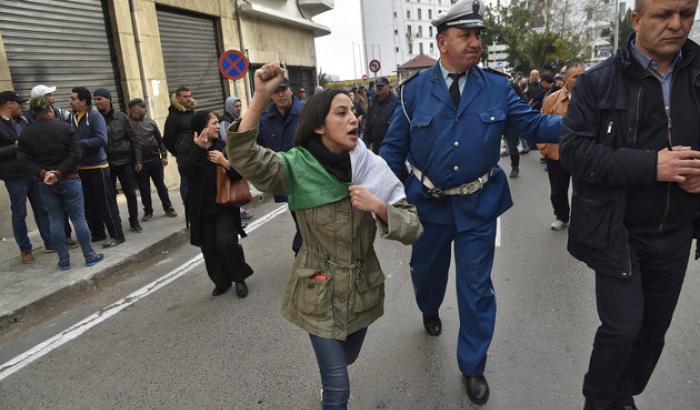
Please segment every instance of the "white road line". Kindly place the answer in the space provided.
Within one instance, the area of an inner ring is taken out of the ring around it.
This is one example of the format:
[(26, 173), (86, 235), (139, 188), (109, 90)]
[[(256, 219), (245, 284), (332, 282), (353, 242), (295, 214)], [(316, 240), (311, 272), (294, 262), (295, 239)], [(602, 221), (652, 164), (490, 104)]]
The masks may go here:
[(495, 246), (497, 247), (501, 247), (501, 219), (499, 216), (497, 219), (497, 226), (495, 242)]
[[(158, 279), (91, 315), (65, 330), (3, 364), (0, 368), (0, 381), (1, 381), (57, 348), (67, 343), (128, 307), (176, 280), (198, 266), (203, 262), (203, 256), (199, 254)], [(251, 233), (277, 216), (287, 211), (286, 203), (248, 225), (246, 232)]]

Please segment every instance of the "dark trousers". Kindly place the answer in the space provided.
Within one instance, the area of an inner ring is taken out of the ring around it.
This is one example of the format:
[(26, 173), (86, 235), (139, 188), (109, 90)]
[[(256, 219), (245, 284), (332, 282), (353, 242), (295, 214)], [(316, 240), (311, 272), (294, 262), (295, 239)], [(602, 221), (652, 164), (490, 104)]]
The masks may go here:
[(118, 177), (127, 202), (129, 217), (129, 222), (131, 226), (138, 225), (138, 205), (135, 191), (136, 185), (136, 179), (133, 165), (129, 163), (130, 164), (116, 165), (110, 165), (110, 172), (112, 183), (112, 189), (116, 194), (116, 181)]
[(511, 169), (519, 169), (520, 155), (518, 149), (518, 142), (519, 138), (515, 136), (505, 135), (505, 139), (507, 146), (511, 164)]
[(584, 379), (583, 394), (593, 404), (608, 405), (612, 403), (631, 404), (632, 397), (641, 393), (649, 380), (663, 349), (665, 333), (669, 327), (679, 297), (687, 266), (692, 237), (692, 225), (672, 232), (666, 232), (638, 236), (632, 235), (629, 242), (630, 246), (632, 269), (630, 281), (596, 272), (596, 293), (598, 313), (602, 323), (596, 334), (588, 372)]
[(320, 371), (323, 389), (323, 410), (342, 410), (347, 409), (347, 405), (350, 394), (350, 385), (348, 373), (348, 366), (355, 362), (358, 357), (368, 328), (364, 328), (348, 336), (345, 341), (324, 338), (310, 334), (311, 342), (315, 352)]
[(161, 201), (164, 212), (173, 209), (167, 188), (164, 182), (164, 171), (163, 166), (160, 160), (143, 161), (142, 169), (137, 175), (140, 194), (145, 214), (153, 214), (153, 209), (152, 205), (150, 179), (152, 180), (157, 190), (158, 195)]
[(561, 165), (560, 161), (546, 158), (547, 172), (550, 184), (550, 199), (554, 210), (555, 218), (565, 223), (569, 223), (570, 211), (570, 207), (568, 195), (571, 176)]
[(181, 197), (184, 207), (185, 211), (186, 227), (189, 227), (190, 220), (188, 203), (187, 199), (188, 195), (188, 181), (183, 168), (181, 165), (178, 165), (178, 170), (180, 177), (180, 185), (179, 189)]
[(84, 194), (85, 210), (86, 219), (90, 228), (92, 240), (97, 241), (106, 239), (104, 227), (106, 227), (110, 237), (117, 240), (124, 239), (118, 207), (116, 201), (116, 197), (113, 187), (109, 168), (98, 168), (100, 169), (80, 170), (79, 172)]
[(494, 259), (496, 230), (496, 220), (460, 233), (454, 225), (442, 225), (423, 222), (424, 234), (414, 243), (410, 263), (412, 280), (417, 304), (423, 314), (430, 316), (438, 314), (444, 297), (448, 280), (448, 273), (452, 257), (452, 247), (454, 243), (454, 256), (456, 264), (456, 285), (460, 324), (458, 336), (457, 353), (459, 368), (464, 375), (471, 376), (481, 375), (484, 371), (488, 351), (495, 327), (496, 311), (496, 300), (491, 278), (491, 273)]
[(28, 234), (28, 229), (26, 223), (27, 211), (26, 204), (28, 199), (32, 209), (35, 221), (44, 244), (45, 248), (51, 248), (51, 242), (50, 225), (47, 207), (42, 198), (39, 189), (40, 182), (33, 176), (27, 176), (16, 178), (9, 178), (4, 181), (6, 186), (10, 201), (13, 234), (16, 242), (21, 251), (32, 251), (32, 246)]
[(202, 244), (201, 249), (204, 259), (207, 272), (210, 278), (217, 288), (227, 288), (234, 282), (242, 282), (253, 273), (252, 269), (245, 261), (243, 249), (238, 242), (238, 227), (235, 213), (240, 212), (238, 208), (233, 208), (213, 215), (203, 215), (201, 219), (202, 229)]

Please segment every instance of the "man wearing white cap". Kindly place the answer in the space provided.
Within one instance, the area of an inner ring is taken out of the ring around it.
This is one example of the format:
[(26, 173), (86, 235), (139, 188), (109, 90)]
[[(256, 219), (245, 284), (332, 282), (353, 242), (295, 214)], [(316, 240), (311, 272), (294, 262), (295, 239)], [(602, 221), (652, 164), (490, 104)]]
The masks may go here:
[[(65, 121), (68, 121), (70, 115), (69, 111), (61, 109), (55, 106), (56, 97), (52, 94), (58, 89), (54, 86), (49, 86), (42, 84), (40, 84), (33, 87), (30, 94), (32, 98), (44, 96), (48, 99), (53, 109), (55, 118)], [(30, 122), (33, 120), (33, 115), (31, 115), (31, 111), (27, 111), (32, 118), (27, 117)]]
[(484, 25), (483, 14), (485, 8), (481, 0), (462, 0), (431, 23), (437, 28), (436, 40), (441, 58), (433, 67), (416, 75), (402, 85), (398, 105), (379, 153), (399, 176), (406, 160), (411, 164), (411, 174), (406, 182), (406, 193), (410, 203), (416, 204), (425, 233), (413, 246), (410, 267), (417, 303), (423, 315), (423, 323), (429, 335), (438, 336), (442, 328), (439, 312), (445, 293), (451, 256), (451, 246), (454, 241), (456, 268), (456, 282), (460, 321), (457, 355), (459, 367), (464, 377), (468, 397), (476, 404), (485, 404), (489, 396), (489, 387), (484, 375), (487, 354), (494, 330), (496, 309), (495, 296), (491, 280), (497, 217), (512, 206), (507, 178), (499, 165), (500, 141), (505, 129), (537, 142), (558, 142), (561, 118), (541, 116), (518, 97), (504, 74), (477, 66), (482, 50), (480, 35)]

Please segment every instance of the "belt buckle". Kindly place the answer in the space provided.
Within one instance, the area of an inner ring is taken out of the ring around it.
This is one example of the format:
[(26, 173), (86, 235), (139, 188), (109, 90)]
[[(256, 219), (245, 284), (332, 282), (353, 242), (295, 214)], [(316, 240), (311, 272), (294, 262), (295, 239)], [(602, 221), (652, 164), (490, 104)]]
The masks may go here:
[(437, 188), (432, 188), (427, 190), (429, 195), (433, 198), (440, 199), (443, 197), (443, 194), (441, 189)]

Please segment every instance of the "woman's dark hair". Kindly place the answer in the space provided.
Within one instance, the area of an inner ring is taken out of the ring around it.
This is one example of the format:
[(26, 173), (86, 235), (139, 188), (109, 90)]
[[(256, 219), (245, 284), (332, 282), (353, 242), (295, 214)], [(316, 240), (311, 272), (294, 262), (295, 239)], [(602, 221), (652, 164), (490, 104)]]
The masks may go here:
[(193, 132), (201, 133), (207, 126), (211, 118), (220, 118), (216, 112), (211, 112), (207, 110), (199, 110), (194, 113), (191, 119), (190, 124), (191, 128)]
[(299, 125), (296, 132), (294, 141), (297, 146), (307, 147), (310, 140), (319, 136), (314, 130), (324, 125), (324, 121), (330, 110), (332, 101), (337, 95), (341, 94), (348, 95), (346, 91), (341, 89), (329, 89), (316, 93), (305, 102), (301, 116)]

